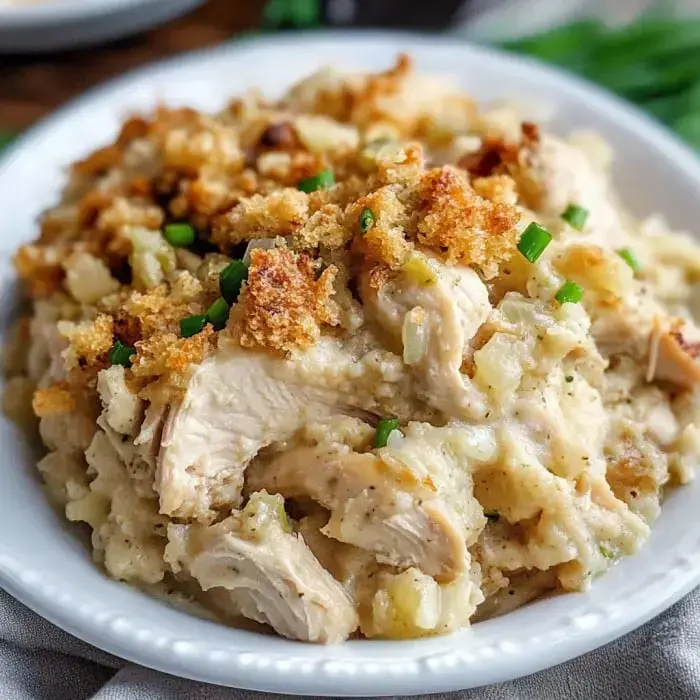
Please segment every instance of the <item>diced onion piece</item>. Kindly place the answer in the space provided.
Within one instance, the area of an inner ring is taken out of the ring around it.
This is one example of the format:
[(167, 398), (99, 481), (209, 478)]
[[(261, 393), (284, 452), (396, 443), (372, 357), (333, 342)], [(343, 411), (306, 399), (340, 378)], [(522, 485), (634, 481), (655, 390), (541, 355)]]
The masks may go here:
[(294, 128), (303, 145), (312, 153), (321, 154), (328, 151), (347, 150), (355, 151), (359, 144), (359, 136), (356, 126), (341, 124), (328, 117), (321, 115), (300, 115), (294, 119)]
[(176, 259), (174, 250), (166, 241), (161, 232), (139, 227), (126, 227), (124, 234), (131, 241), (132, 247), (130, 262), (136, 286), (142, 288), (151, 289), (164, 282), (165, 276), (176, 268)]
[(426, 256), (414, 250), (409, 257), (407, 261), (403, 264), (401, 269), (404, 274), (422, 286), (428, 286), (437, 282), (437, 272), (434, 270)]
[(66, 272), (66, 285), (72, 297), (81, 303), (93, 304), (99, 301), (104, 297), (115, 292), (119, 289), (119, 282), (111, 276), (110, 269), (103, 260), (85, 252), (77, 252), (64, 262), (64, 268)]
[(426, 352), (428, 337), (425, 313), (424, 308), (417, 306), (405, 314), (402, 329), (403, 355), (404, 362), (408, 365), (415, 365), (420, 361)]
[(389, 434), (387, 440), (387, 447), (391, 449), (397, 449), (401, 448), (403, 443), (405, 439), (403, 433), (397, 429), (393, 429)]
[(243, 530), (246, 535), (252, 539), (262, 540), (271, 528), (278, 527), (284, 532), (290, 533), (292, 529), (284, 508), (284, 498), (277, 494), (272, 495), (263, 490), (252, 494), (248, 502), (241, 513)]
[(250, 255), (253, 249), (271, 249), (275, 247), (276, 239), (272, 238), (258, 238), (254, 239), (251, 239), (245, 251), (242, 261), (247, 267), (250, 263)]
[(363, 171), (369, 173), (375, 170), (378, 162), (382, 162), (399, 164), (404, 162), (407, 157), (406, 152), (397, 140), (389, 138), (379, 138), (365, 145), (358, 155), (358, 164)]

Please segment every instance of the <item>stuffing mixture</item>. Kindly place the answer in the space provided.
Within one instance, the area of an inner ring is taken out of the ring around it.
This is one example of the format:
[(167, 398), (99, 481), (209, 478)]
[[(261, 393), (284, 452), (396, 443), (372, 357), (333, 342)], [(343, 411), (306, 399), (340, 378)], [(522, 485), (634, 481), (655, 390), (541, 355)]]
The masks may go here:
[(686, 235), (668, 232), (661, 219), (635, 220), (620, 206), (609, 178), (610, 150), (595, 135), (554, 136), (505, 107), (480, 110), (470, 97), (437, 80), (417, 76), (404, 56), (384, 74), (360, 75), (324, 70), (294, 85), (279, 102), (248, 93), (214, 115), (161, 107), (152, 116), (129, 118), (115, 141), (74, 165), (60, 203), (43, 215), (38, 240), (19, 249), (14, 260), (32, 309), (15, 327), (6, 351), (6, 411), (25, 418), (31, 403), (47, 453), (38, 465), (50, 495), (72, 520), (89, 524), (95, 561), (115, 579), (146, 587), (158, 584), (191, 597), (222, 620), (252, 619), (291, 639), (325, 643), (357, 637), (398, 639), (448, 633), (552, 591), (580, 591), (623, 556), (633, 554), (648, 536), (666, 487), (691, 480), (700, 455), (700, 335), (688, 308), (700, 275), (700, 248)]

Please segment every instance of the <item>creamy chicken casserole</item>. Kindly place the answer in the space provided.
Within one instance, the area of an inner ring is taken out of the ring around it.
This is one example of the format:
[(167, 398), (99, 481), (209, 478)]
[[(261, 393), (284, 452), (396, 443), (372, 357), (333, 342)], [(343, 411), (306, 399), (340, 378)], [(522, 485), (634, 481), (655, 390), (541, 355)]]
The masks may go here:
[(648, 535), (666, 486), (690, 481), (700, 453), (700, 333), (690, 317), (690, 300), (700, 273), (700, 250), (686, 235), (669, 233), (660, 218), (637, 222), (618, 204), (608, 170), (611, 152), (593, 135), (552, 136), (506, 107), (478, 110), (473, 101), (443, 83), (415, 75), (404, 56), (394, 68), (376, 75), (344, 75), (327, 69), (298, 83), (279, 102), (248, 93), (214, 116), (187, 109), (159, 108), (152, 117), (128, 119), (115, 142), (74, 165), (60, 204), (45, 213), (37, 242), (21, 247), (14, 260), (33, 310), (15, 326), (6, 353), (6, 409), (18, 414), (29, 397), (48, 454), (37, 464), (50, 494), (73, 520), (90, 525), (95, 559), (114, 579), (181, 592), (228, 622), (248, 617), (291, 639), (335, 643), (351, 637), (410, 638), (449, 632), (552, 591), (579, 591), (622, 556), (634, 553)]

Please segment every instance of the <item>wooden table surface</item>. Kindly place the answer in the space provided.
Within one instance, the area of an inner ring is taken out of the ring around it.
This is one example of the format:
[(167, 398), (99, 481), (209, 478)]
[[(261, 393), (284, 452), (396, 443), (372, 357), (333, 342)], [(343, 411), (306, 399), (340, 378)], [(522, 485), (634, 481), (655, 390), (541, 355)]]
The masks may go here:
[(0, 56), (0, 131), (18, 131), (27, 127), (60, 105), (98, 83), (130, 69), (179, 52), (215, 45), (231, 38), (239, 32), (259, 26), (262, 6), (261, 0), (210, 0), (190, 14), (148, 32), (109, 44), (56, 54), (25, 56)]

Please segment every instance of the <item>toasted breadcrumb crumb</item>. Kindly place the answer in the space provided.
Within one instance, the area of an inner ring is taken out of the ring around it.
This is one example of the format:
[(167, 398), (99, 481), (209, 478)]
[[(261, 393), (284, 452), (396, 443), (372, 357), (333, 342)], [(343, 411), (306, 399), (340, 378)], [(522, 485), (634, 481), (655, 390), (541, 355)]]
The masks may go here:
[(288, 188), (273, 193), (268, 196), (257, 195), (243, 200), (229, 212), (221, 216), (215, 223), (212, 237), (212, 241), (220, 246), (225, 250), (238, 243), (255, 238), (273, 238), (279, 235), (286, 236), (298, 232), (307, 220), (309, 206), (307, 194), (295, 189)]
[(269, 250), (255, 249), (251, 254), (248, 279), (229, 324), (233, 336), (245, 347), (262, 347), (284, 353), (308, 347), (319, 339), (321, 324), (338, 325), (337, 309), (333, 299), (333, 281), (337, 272), (335, 266), (328, 266), (316, 279), (316, 265), (307, 253), (298, 254), (286, 248), (275, 248)]
[(76, 324), (59, 324), (59, 329), (69, 342), (69, 348), (72, 352), (69, 356), (69, 366), (82, 368), (87, 367), (101, 367), (106, 366), (106, 356), (113, 344), (113, 332), (114, 326), (112, 317), (105, 314), (100, 314), (92, 321), (86, 321)]
[(123, 311), (126, 316), (136, 320), (142, 336), (149, 337), (157, 333), (176, 333), (179, 326), (179, 321), (184, 317), (193, 313), (200, 313), (202, 309), (201, 304), (195, 301), (191, 302), (175, 301), (170, 294), (166, 285), (162, 285), (147, 293), (133, 292), (123, 304)]
[(73, 168), (75, 172), (81, 175), (93, 175), (100, 174), (111, 168), (119, 165), (121, 161), (123, 153), (117, 144), (113, 144), (96, 150), (83, 160), (76, 162)]
[[(64, 356), (72, 389), (78, 383), (93, 392), (96, 373), (109, 364), (108, 352), (116, 340), (137, 350), (127, 378), (141, 394), (160, 400), (173, 388), (181, 390), (190, 367), (217, 346), (212, 326), (190, 338), (181, 339), (179, 323), (185, 316), (204, 313), (219, 295), (219, 273), (252, 239), (277, 239), (275, 249), (256, 249), (250, 257), (249, 279), (230, 315), (229, 330), (242, 345), (284, 354), (314, 344), (326, 327), (339, 325), (353, 306), (352, 280), (359, 270), (368, 268), (371, 284), (380, 287), (402, 267), (418, 245), (431, 249), (448, 262), (470, 263), (488, 277), (514, 248), (518, 178), (539, 138), (535, 125), (523, 125), (521, 143), (509, 145), (496, 133), (484, 137), (482, 160), (498, 153), (497, 169), (470, 183), (457, 168), (426, 169), (433, 145), (445, 145), (445, 124), (456, 125), (452, 133), (462, 133), (474, 116), (471, 99), (439, 89), (417, 100), (410, 58), (402, 55), (388, 71), (362, 76), (317, 75), (299, 84), (278, 104), (252, 93), (233, 102), (222, 114), (211, 116), (191, 109), (159, 107), (151, 117), (129, 117), (115, 142), (97, 150), (75, 166), (63, 201), (43, 216), (40, 241), (19, 250), (15, 263), (33, 298), (71, 291), (80, 302), (58, 325), (69, 344)], [(136, 256), (134, 231), (143, 232), (144, 244), (162, 239), (164, 226), (170, 222), (188, 222), (197, 231), (194, 245), (173, 251), (165, 244), (146, 259)], [(297, 189), (300, 180), (327, 169), (333, 172), (336, 184), (307, 194)], [(372, 224), (361, 229), (359, 219), (365, 208), (372, 211)]]
[[(368, 261), (383, 263), (391, 269), (399, 269), (414, 247), (406, 238), (405, 231), (411, 219), (404, 204), (399, 200), (397, 187), (386, 186), (362, 198), (349, 207), (348, 217), (354, 224), (359, 234), (355, 239), (354, 250), (363, 255)], [(370, 209), (374, 218), (372, 226), (365, 232), (359, 232), (359, 219), (364, 209)]]
[(512, 177), (505, 175), (491, 175), (491, 176), (474, 179), (471, 184), (477, 194), (490, 201), (496, 203), (513, 205), (517, 203), (518, 198), (516, 184)]
[(134, 377), (138, 380), (147, 380), (151, 381), (155, 378), (167, 377), (169, 383), (175, 386), (184, 387), (192, 366), (201, 363), (209, 352), (213, 350), (216, 344), (216, 334), (209, 323), (201, 332), (188, 338), (182, 338), (175, 334), (168, 332), (156, 335), (136, 343), (136, 356), (131, 367)]
[(49, 415), (70, 413), (74, 411), (76, 407), (76, 402), (69, 383), (61, 382), (45, 388), (37, 389), (34, 393), (32, 403), (32, 407), (36, 416), (40, 417), (44, 417)]
[(322, 246), (329, 250), (340, 249), (352, 238), (353, 232), (345, 226), (345, 216), (342, 208), (334, 204), (326, 204), (310, 216), (298, 232), (292, 237), (292, 245), (295, 250), (312, 250)]
[(491, 202), (481, 197), (472, 189), (463, 173), (454, 167), (446, 166), (426, 172), (421, 183), (418, 237), (419, 242), (442, 252), (449, 263), (459, 262), (477, 266), (488, 279), (497, 273), (499, 264), (509, 259), (515, 253), (518, 236), (516, 226), (520, 218), (518, 211), (510, 205)]
[(66, 273), (61, 263), (66, 256), (67, 251), (61, 247), (48, 247), (30, 244), (19, 247), (14, 257), (14, 264), (18, 274), (25, 284), (27, 292), (32, 299), (47, 297), (60, 289)]

